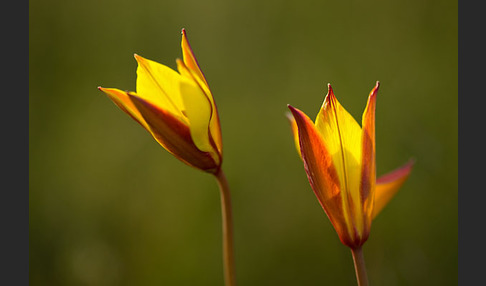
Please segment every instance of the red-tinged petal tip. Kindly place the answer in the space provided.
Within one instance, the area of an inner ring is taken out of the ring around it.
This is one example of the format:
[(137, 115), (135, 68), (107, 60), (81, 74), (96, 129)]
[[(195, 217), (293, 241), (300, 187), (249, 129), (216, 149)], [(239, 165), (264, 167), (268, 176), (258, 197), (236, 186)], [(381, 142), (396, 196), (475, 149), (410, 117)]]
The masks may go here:
[(397, 179), (402, 177), (410, 172), (416, 161), (416, 159), (412, 157), (407, 163), (398, 169), (394, 171), (387, 174), (380, 176), (382, 177), (377, 178), (377, 183), (381, 184), (384, 183), (391, 182)]
[(182, 28), (181, 30), (181, 34), (184, 35), (186, 34), (185, 28)]
[(291, 112), (291, 113), (295, 120), (305, 120), (302, 118), (307, 117), (303, 112), (296, 108), (295, 108), (289, 104), (287, 105)]
[[(112, 88), (106, 88), (99, 86), (98, 85), (97, 89), (103, 92), (107, 92), (107, 90), (112, 90)], [(128, 91), (126, 90), (124, 91), (128, 93)]]
[(376, 81), (375, 87), (373, 89), (370, 94), (370, 98), (371, 97), (377, 96), (376, 95), (378, 91), (380, 86), (380, 82), (378, 81)]
[[(308, 122), (312, 122), (308, 117), (305, 113), (298, 109), (294, 107), (289, 104), (288, 103), (288, 107), (290, 110), (292, 115), (297, 122), (297, 120), (304, 121), (306, 118), (310, 121)], [(312, 124), (313, 126), (313, 123)]]
[(136, 53), (134, 53), (134, 58), (136, 59), (137, 63), (140, 63), (144, 61), (145, 60), (146, 60), (145, 58), (141, 56)]
[(291, 111), (295, 118), (295, 114), (298, 113), (298, 110), (289, 104), (287, 104), (287, 106)]
[(330, 83), (327, 84), (328, 90), (323, 103), (323, 107), (326, 106), (328, 105), (326, 104), (331, 104), (331, 105), (336, 101), (332, 86), (331, 85)]

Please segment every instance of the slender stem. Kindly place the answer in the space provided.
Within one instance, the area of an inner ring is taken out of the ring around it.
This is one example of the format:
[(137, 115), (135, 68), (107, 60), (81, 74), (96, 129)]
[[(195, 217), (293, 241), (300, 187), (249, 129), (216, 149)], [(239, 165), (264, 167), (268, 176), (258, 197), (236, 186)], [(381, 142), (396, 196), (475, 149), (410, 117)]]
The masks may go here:
[(230, 192), (227, 180), (224, 173), (221, 168), (215, 175), (220, 189), (221, 200), (222, 214), (222, 221), (223, 243), (223, 256), (224, 274), (225, 286), (236, 286), (235, 273), (234, 253), (233, 238), (233, 230), (232, 209), (231, 205)]
[(368, 286), (368, 280), (365, 263), (363, 254), (361, 245), (360, 247), (353, 249), (351, 249), (354, 262), (356, 277), (357, 278), (358, 286)]

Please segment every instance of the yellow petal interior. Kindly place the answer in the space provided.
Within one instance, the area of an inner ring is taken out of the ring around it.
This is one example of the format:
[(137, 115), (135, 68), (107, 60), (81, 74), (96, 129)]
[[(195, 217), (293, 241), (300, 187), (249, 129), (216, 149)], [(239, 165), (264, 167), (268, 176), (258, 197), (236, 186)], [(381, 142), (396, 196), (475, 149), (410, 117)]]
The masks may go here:
[(216, 106), (213, 96), (209, 88), (209, 86), (198, 64), (195, 56), (189, 43), (184, 28), (182, 31), (182, 38), (181, 45), (183, 56), (183, 62), (187, 69), (189, 70), (190, 74), (199, 85), (204, 92), (208, 98), (211, 104), (212, 108), (212, 113), (209, 126), (210, 131), (211, 135), (214, 140), (220, 154), (222, 153), (222, 138), (220, 124)]
[(168, 67), (153, 61), (149, 60), (135, 54), (135, 57), (138, 63), (137, 71), (136, 92), (138, 96), (148, 101), (162, 109), (166, 110), (170, 112), (179, 119), (187, 124), (187, 119), (184, 113), (185, 108), (180, 91), (180, 83), (183, 79), (182, 76), (175, 71)]
[[(361, 136), (362, 138), (361, 128), (354, 118), (342, 107), (335, 97), (329, 86), (329, 92), (316, 119), (315, 124), (322, 136), (328, 150), (332, 156), (332, 160), (338, 174), (341, 184), (341, 188), (343, 200), (343, 207), (348, 226), (350, 229), (354, 224), (360, 236), (363, 229), (363, 221), (361, 217), (360, 191), (362, 151)], [(350, 233), (353, 230), (349, 229)]]
[(179, 72), (181, 73), (183, 80), (180, 81), (180, 89), (182, 98), (185, 108), (185, 114), (188, 119), (192, 138), (196, 146), (202, 151), (209, 152), (215, 149), (210, 145), (209, 132), (209, 124), (212, 113), (212, 106), (210, 100), (208, 98), (182, 61), (178, 60), (177, 63)]

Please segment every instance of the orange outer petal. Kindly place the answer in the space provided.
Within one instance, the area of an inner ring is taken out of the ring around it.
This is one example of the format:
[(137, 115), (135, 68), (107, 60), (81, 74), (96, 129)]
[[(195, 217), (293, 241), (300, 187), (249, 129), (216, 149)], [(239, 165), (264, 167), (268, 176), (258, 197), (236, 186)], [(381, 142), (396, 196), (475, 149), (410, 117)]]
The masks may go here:
[(162, 109), (141, 98), (133, 93), (127, 93), (131, 100), (149, 126), (155, 139), (168, 151), (180, 160), (189, 165), (207, 172), (214, 173), (218, 171), (220, 166), (220, 162), (215, 162), (209, 152), (203, 152), (198, 149), (192, 140), (189, 127), (175, 117), (169, 112)]
[(415, 160), (411, 158), (405, 165), (378, 178), (376, 182), (376, 186), (372, 219), (374, 219), (394, 196), (407, 179), (410, 173), (415, 162)]
[(311, 186), (320, 203), (339, 236), (342, 243), (351, 247), (354, 243), (355, 238), (351, 237), (347, 230), (346, 221), (344, 216), (339, 179), (331, 157), (327, 150), (319, 132), (312, 121), (301, 111), (289, 105), (288, 106), (296, 121), (298, 128), (301, 156), (303, 160), (306, 173)]
[(150, 129), (138, 110), (136, 108), (129, 98), (127, 93), (128, 92), (113, 88), (108, 88), (98, 87), (99, 90), (103, 92), (123, 111), (131, 117), (149, 132), (151, 132)]
[(199, 78), (208, 86), (207, 82), (200, 68), (196, 58), (188, 41), (185, 29), (182, 29), (182, 39), (181, 46), (183, 54), (183, 60), (187, 67), (194, 71)]
[(375, 119), (376, 97), (379, 87), (379, 82), (376, 82), (375, 86), (369, 94), (367, 105), (363, 114), (362, 121), (362, 163), (360, 189), (360, 197), (362, 206), (363, 218), (364, 219), (363, 224), (365, 228), (364, 232), (369, 234), (369, 228), (371, 225), (373, 204), (376, 176), (375, 147)]

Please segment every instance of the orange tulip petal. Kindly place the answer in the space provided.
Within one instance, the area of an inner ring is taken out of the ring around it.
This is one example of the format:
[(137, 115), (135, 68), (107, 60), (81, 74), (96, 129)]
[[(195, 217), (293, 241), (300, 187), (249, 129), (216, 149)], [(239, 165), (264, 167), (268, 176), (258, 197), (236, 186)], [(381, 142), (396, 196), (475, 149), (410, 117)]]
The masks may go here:
[(321, 136), (319, 132), (311, 120), (301, 111), (289, 105), (288, 106), (294, 117), (298, 127), (299, 140), (301, 153), (308, 179), (312, 188), (320, 203), (337, 232), (343, 244), (351, 246), (355, 238), (350, 236), (347, 222), (346, 214), (343, 210), (343, 205), (340, 187), (340, 182), (330, 154), (326, 148)]
[(374, 194), (372, 190), (375, 190), (376, 170), (375, 155), (375, 119), (376, 97), (379, 87), (379, 82), (377, 82), (375, 86), (369, 94), (367, 105), (362, 117), (362, 163), (361, 172), (360, 195), (362, 207), (364, 223), (364, 227), (371, 225)]
[(198, 77), (208, 86), (207, 82), (200, 68), (196, 58), (188, 41), (185, 29), (182, 29), (182, 37), (181, 46), (183, 54), (183, 60), (186, 66), (190, 69), (195, 72)]
[(209, 172), (216, 172), (220, 165), (219, 162), (215, 162), (209, 152), (203, 152), (198, 149), (192, 140), (189, 127), (178, 119), (168, 111), (161, 109), (133, 93), (128, 93), (131, 100), (137, 108), (149, 126), (155, 139), (167, 150), (179, 159), (189, 165)]
[(372, 219), (374, 219), (394, 196), (407, 179), (410, 173), (415, 162), (416, 161), (412, 159), (401, 167), (382, 176), (377, 179), (376, 184), (374, 203)]
[(120, 89), (98, 87), (98, 89), (106, 94), (120, 109), (126, 113), (148, 131), (151, 132), (149, 127), (145, 121), (140, 113), (129, 98), (127, 92), (119, 90)]

